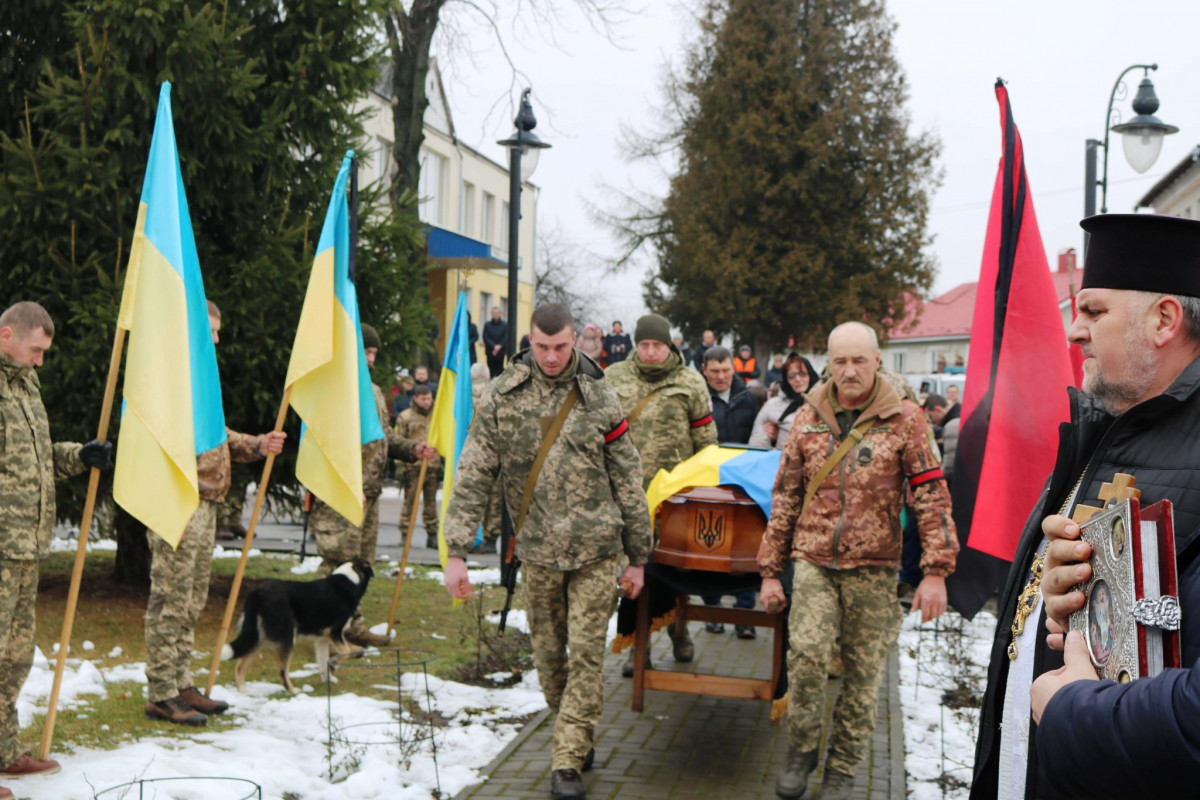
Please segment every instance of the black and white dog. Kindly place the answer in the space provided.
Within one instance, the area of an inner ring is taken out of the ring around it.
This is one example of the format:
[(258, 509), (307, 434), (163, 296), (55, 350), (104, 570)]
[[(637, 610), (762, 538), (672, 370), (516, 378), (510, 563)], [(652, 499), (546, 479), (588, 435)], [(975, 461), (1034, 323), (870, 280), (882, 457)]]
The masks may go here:
[(329, 677), (329, 658), (331, 647), (335, 653), (344, 651), (346, 644), (343, 634), (356, 612), (374, 572), (368, 561), (358, 559), (342, 564), (326, 578), (310, 581), (270, 580), (257, 586), (246, 595), (239, 635), (222, 649), (221, 660), (237, 659), (235, 678), (239, 690), (243, 690), (250, 659), (263, 640), (274, 644), (278, 651), (280, 679), (287, 691), (295, 695), (298, 691), (289, 678), (289, 665), (296, 636), (312, 638), (319, 670), (323, 680)]

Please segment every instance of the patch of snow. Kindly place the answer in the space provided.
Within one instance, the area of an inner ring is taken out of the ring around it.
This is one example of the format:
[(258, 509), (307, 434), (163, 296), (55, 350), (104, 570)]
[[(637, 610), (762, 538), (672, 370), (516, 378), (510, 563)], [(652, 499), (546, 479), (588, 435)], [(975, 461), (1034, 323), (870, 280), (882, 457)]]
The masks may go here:
[(950, 609), (938, 621), (920, 625), (919, 615), (907, 614), (899, 636), (900, 684), (909, 796), (913, 800), (967, 800), (972, 777), (980, 704), (983, 696), (996, 618), (993, 614), (982, 612), (969, 622)]

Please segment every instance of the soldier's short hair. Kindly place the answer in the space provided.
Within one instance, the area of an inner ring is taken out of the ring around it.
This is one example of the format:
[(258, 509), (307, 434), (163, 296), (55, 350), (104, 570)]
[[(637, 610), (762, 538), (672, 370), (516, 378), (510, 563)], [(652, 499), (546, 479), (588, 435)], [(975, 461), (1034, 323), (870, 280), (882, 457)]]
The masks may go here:
[(427, 384), (421, 383), (423, 384), (416, 384), (413, 389), (413, 395), (414, 397), (423, 395), (432, 394), (432, 391)]
[(938, 408), (949, 407), (950, 404), (947, 398), (935, 393), (931, 393), (927, 395), (922, 407), (926, 411)]
[(564, 305), (557, 303), (544, 303), (535, 309), (531, 318), (531, 324), (546, 335), (553, 336), (568, 327), (574, 330), (575, 322), (572, 314)]
[(48, 312), (38, 302), (28, 301), (22, 301), (14, 304), (0, 314), (0, 328), (9, 327), (20, 337), (24, 337), (36, 328), (40, 328), (48, 336), (52, 338), (55, 334), (55, 326)]
[(706, 364), (712, 361), (724, 361), (732, 359), (732, 354), (726, 347), (719, 345), (714, 345), (705, 350), (704, 357), (704, 363)]
[(219, 307), (211, 300), (207, 300), (208, 315), (219, 321), (221, 320), (222, 316)]

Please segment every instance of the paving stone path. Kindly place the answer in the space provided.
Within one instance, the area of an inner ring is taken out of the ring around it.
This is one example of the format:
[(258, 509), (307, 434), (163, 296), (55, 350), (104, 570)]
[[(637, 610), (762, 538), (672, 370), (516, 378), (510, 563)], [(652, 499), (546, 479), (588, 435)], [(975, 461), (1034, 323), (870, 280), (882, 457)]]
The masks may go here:
[[(630, 711), (631, 680), (620, 677), (624, 654), (605, 658), (605, 714), (596, 738), (596, 767), (584, 776), (588, 798), (724, 798), (742, 800), (775, 798), (774, 780), (786, 753), (786, 729), (769, 725), (769, 703), (672, 693), (647, 690), (643, 713)], [(486, 768), (487, 781), (461, 791), (457, 798), (477, 800), (547, 800), (550, 791), (549, 754), (554, 721), (543, 712)], [(904, 800), (906, 793), (897, 654), (893, 647), (880, 693), (876, 728), (857, 774), (853, 798), (857, 800)], [(737, 640), (732, 634), (707, 634), (700, 623), (691, 623), (698, 656), (692, 665), (674, 665), (667, 637), (656, 633), (651, 642), (654, 665), (669, 669), (690, 669), (742, 676), (769, 677), (770, 634), (760, 629), (756, 641)], [(820, 767), (810, 785), (809, 798), (821, 779)], [(831, 694), (839, 682), (830, 681)]]

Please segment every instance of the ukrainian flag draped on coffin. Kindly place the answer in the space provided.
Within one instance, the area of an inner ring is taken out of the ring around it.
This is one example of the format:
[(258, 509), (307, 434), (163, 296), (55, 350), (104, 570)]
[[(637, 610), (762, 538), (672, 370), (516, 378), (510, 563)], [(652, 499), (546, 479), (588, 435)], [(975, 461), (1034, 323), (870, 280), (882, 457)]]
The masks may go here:
[(351, 248), (347, 187), (353, 160), (353, 151), (348, 151), (338, 172), (314, 261), (284, 385), (290, 390), (290, 403), (304, 422), (295, 475), (314, 494), (355, 525), (361, 525), (363, 513), (362, 445), (385, 437), (377, 413), (364, 351), (355, 285), (348, 274)]
[[(457, 462), (461, 454), (474, 411), (470, 367), (468, 328), (465, 292), (459, 291), (454, 318), (449, 330), (447, 344), (435, 402), (432, 410), (427, 442), (444, 458), (443, 491), (439, 520), (444, 520), (449, 503)], [(446, 542), (439, 531), (438, 544), (440, 560), (444, 568), (448, 557)]]
[(670, 471), (661, 470), (656, 474), (646, 492), (651, 516), (666, 499), (687, 488), (726, 485), (738, 485), (758, 504), (766, 516), (770, 517), (772, 502), (771, 494), (779, 467), (781, 451), (747, 449), (709, 445)]
[(197, 456), (225, 442), (225, 425), (215, 353), (202, 280), (174, 135), (169, 83), (162, 85), (117, 325), (129, 332), (124, 388), (124, 406), (114, 474), (114, 498), (125, 509), (175, 548), (198, 504)]

